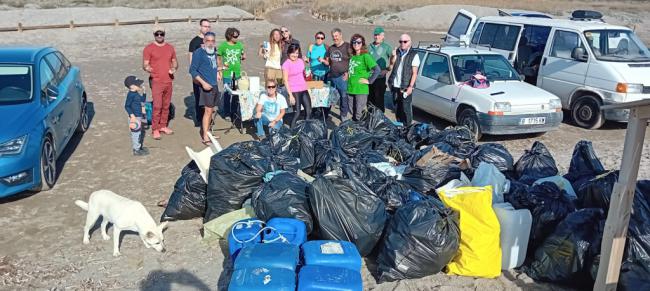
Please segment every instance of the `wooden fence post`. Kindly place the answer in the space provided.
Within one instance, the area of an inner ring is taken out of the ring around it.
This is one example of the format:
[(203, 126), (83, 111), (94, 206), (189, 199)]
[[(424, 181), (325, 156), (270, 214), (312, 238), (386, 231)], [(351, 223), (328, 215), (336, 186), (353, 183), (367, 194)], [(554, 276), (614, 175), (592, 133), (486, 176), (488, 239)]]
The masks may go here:
[(18, 31), (21, 32), (23, 31), (23, 27), (22, 23), (19, 22), (18, 25)]
[(114, 26), (117, 27), (119, 26), (119, 21), (120, 20), (116, 19), (114, 21)]
[(159, 24), (159, 18), (157, 15), (154, 20), (154, 24), (157, 25)]
[(191, 24), (192, 18), (191, 16), (188, 16), (188, 24)]

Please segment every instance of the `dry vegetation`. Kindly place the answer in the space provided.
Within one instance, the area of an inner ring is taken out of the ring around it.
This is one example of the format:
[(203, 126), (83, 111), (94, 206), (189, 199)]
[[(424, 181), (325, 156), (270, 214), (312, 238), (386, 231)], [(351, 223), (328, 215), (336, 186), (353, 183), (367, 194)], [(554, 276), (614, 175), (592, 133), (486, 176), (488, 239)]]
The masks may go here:
[(387, 13), (397, 12), (421, 6), (449, 4), (458, 5), (474, 5), (499, 8), (533, 10), (557, 15), (561, 15), (565, 12), (574, 10), (578, 8), (585, 9), (593, 9), (601, 11), (620, 11), (634, 13), (650, 11), (650, 1), (644, 0), (615, 0), (611, 1), (597, 0), (578, 0), (574, 1), (558, 0), (492, 0), (488, 1), (482, 0), (408, 0), (404, 1), (386, 0), (315, 0), (312, 9), (318, 13), (341, 18), (366, 17)]
[(108, 7), (119, 6), (135, 8), (195, 8), (214, 7), (228, 5), (242, 9), (252, 13), (257, 12), (264, 12), (292, 2), (296, 2), (296, 0), (155, 0), (143, 1), (121, 0), (41, 0), (37, 1), (33, 0), (2, 0), (0, 3), (8, 7), (17, 8), (29, 7), (36, 8), (82, 7)]

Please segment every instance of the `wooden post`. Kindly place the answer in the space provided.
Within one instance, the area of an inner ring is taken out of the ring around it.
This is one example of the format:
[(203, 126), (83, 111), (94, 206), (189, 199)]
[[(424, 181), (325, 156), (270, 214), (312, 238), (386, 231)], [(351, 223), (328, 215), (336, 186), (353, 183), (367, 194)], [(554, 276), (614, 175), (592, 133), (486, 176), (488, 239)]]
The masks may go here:
[(120, 20), (116, 19), (114, 21), (114, 26), (117, 27), (119, 26), (119, 21)]
[(157, 25), (159, 24), (159, 18), (157, 15), (154, 20), (154, 24)]
[(74, 23), (72, 19), (69, 24), (69, 28), (72, 29), (74, 28)]
[(23, 31), (23, 27), (22, 23), (19, 22), (18, 25), (18, 32), (22, 32)]
[(242, 22), (243, 20), (243, 15), (241, 15), (240, 18), (239, 22)]
[(218, 24), (220, 19), (220, 15), (217, 15), (215, 23)]
[(650, 102), (645, 100), (647, 104), (631, 108), (625, 139), (621, 168), (618, 180), (613, 189), (608, 215), (605, 226), (601, 248), (601, 255), (599, 267), (594, 289), (598, 291), (616, 290), (625, 246), (627, 231), (635, 193), (636, 183), (647, 123), (650, 118)]
[(188, 16), (187, 20), (188, 18), (188, 24), (191, 24), (192, 18), (191, 16)]

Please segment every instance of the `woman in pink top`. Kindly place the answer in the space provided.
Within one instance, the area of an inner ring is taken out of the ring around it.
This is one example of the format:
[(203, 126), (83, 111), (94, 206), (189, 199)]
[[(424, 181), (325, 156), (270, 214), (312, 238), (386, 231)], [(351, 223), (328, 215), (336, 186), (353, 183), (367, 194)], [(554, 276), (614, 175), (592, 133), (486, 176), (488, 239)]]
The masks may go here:
[(294, 115), (291, 123), (291, 127), (294, 127), (299, 118), (301, 110), (301, 104), (305, 111), (305, 119), (310, 119), (311, 111), (311, 101), (308, 93), (305, 72), (305, 63), (303, 59), (299, 58), (300, 53), (300, 47), (296, 44), (291, 44), (288, 48), (288, 54), (289, 58), (282, 65), (283, 76), (288, 94), (290, 104), (294, 106)]

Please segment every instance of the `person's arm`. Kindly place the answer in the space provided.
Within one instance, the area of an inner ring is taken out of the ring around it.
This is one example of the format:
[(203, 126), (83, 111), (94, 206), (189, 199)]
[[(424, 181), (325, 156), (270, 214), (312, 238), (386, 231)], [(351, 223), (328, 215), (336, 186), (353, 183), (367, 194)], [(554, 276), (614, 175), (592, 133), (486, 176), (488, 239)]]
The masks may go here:
[(283, 119), (284, 115), (285, 115), (286, 109), (282, 108), (284, 109), (280, 109), (279, 115), (273, 120), (271, 121), (269, 125), (272, 127), (274, 127), (277, 123), (278, 122)]
[(326, 50), (325, 55), (321, 60), (321, 64), (322, 63), (326, 66), (330, 66), (330, 55), (329, 46)]
[(372, 69), (371, 75), (368, 79), (369, 84), (375, 83), (373, 82), (378, 78), (381, 73), (381, 69), (380, 69), (379, 65), (375, 65)]
[[(288, 69), (287, 71), (288, 66), (284, 66), (284, 64), (282, 70), (283, 76), (283, 80), (285, 80), (285, 87), (289, 96), (289, 103), (293, 105), (294, 103), (295, 105), (295, 100), (293, 95), (292, 92), (288, 76)], [(285, 61), (285, 65), (286, 63), (288, 61)]]
[(420, 56), (416, 55), (412, 63), (412, 73), (411, 78), (409, 82), (409, 86), (408, 86), (406, 91), (407, 95), (411, 95), (415, 84), (418, 72), (418, 70), (420, 63), (419, 57)]
[(224, 69), (223, 60), (221, 54), (222, 54), (221, 47), (221, 45), (217, 50), (217, 57), (216, 55), (217, 62), (217, 66), (218, 70), (217, 75), (217, 80), (220, 81), (221, 81), (223, 77), (222, 72)]
[(126, 99), (124, 107), (126, 111), (132, 122), (135, 121), (136, 116), (135, 115), (132, 109), (132, 104), (134, 100), (134, 99), (131, 94), (128, 94)]
[(173, 53), (172, 54), (171, 64), (171, 68), (169, 73), (173, 75), (176, 71), (178, 68), (178, 64), (176, 55), (175, 51), (176, 50), (172, 48)]
[(143, 70), (149, 73), (153, 72), (152, 71), (152, 67), (150, 65), (150, 61), (151, 55), (149, 51), (146, 47), (143, 52), (143, 64), (142, 66)]
[(260, 103), (258, 103), (256, 107), (256, 118), (259, 119), (263, 116), (262, 115), (263, 105)]
[(264, 51), (263, 44), (261, 44), (258, 51), (258, 55), (264, 59), (266, 59), (266, 57), (264, 53)]

